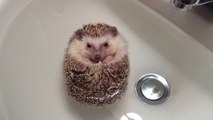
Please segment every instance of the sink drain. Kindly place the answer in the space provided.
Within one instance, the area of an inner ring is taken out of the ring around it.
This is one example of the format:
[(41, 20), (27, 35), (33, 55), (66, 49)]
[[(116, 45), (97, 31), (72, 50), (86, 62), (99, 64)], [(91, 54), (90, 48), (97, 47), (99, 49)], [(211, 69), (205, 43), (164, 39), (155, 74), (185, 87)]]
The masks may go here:
[(149, 73), (151, 74), (146, 74), (141, 77), (137, 82), (135, 86), (135, 90), (137, 95), (139, 98), (140, 99), (146, 103), (151, 104), (159, 104), (165, 102), (170, 94), (170, 88), (168, 82), (161, 76), (157, 74)]

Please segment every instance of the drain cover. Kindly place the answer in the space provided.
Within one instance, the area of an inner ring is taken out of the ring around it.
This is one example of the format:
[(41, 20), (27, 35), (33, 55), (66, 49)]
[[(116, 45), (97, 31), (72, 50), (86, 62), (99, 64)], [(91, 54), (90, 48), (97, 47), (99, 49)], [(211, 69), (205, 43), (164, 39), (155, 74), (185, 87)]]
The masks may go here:
[(165, 102), (168, 97), (170, 94), (170, 88), (168, 82), (161, 76), (157, 74), (149, 73), (151, 74), (146, 74), (141, 77), (138, 81), (135, 86), (136, 93), (139, 98), (140, 99), (146, 103), (151, 104), (159, 104)]

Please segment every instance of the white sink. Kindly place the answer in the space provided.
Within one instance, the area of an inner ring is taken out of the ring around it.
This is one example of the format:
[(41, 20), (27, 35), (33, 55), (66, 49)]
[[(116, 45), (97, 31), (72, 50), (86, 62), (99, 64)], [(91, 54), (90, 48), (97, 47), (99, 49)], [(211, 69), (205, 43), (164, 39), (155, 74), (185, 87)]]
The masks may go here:
[[(128, 120), (124, 115), (135, 118), (134, 120), (206, 120), (213, 119), (212, 113), (213, 103), (213, 53), (201, 44), (177, 27), (149, 8), (135, 0), (52, 0), (22, 0), (18, 1), (12, 0), (1, 0), (0, 5), (0, 104), (0, 120)], [(121, 100), (111, 105), (96, 109), (87, 107), (67, 101), (64, 93), (62, 69), (63, 55), (69, 39), (74, 31), (86, 23), (103, 22), (111, 25), (115, 25), (127, 40), (129, 44), (129, 54), (131, 67), (127, 92)], [(135, 96), (134, 85), (140, 76), (150, 72), (159, 74), (165, 77), (170, 84), (172, 90), (169, 99), (164, 103), (160, 105), (149, 105), (142, 102)]]

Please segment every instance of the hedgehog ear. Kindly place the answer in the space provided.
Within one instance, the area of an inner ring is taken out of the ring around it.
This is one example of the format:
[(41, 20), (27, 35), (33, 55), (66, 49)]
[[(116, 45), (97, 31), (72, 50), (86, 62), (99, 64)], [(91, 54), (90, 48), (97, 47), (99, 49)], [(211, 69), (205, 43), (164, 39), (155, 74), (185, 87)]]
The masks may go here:
[(109, 33), (111, 33), (113, 37), (116, 37), (118, 35), (118, 31), (116, 27), (113, 26), (109, 28)]
[(74, 34), (75, 38), (76, 38), (80, 40), (82, 40), (82, 39), (85, 34), (83, 30), (84, 29), (80, 29), (76, 31), (75, 32)]

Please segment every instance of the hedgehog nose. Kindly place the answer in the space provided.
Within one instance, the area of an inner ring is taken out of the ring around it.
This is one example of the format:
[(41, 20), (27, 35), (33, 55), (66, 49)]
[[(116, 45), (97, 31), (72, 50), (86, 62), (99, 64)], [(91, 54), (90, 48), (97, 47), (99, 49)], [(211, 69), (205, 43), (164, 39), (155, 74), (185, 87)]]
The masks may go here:
[(101, 56), (99, 55), (95, 55), (94, 58), (94, 62), (97, 63), (101, 60)]

